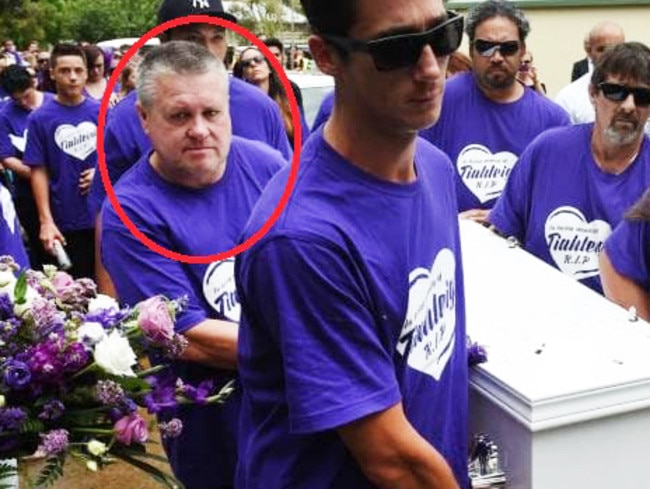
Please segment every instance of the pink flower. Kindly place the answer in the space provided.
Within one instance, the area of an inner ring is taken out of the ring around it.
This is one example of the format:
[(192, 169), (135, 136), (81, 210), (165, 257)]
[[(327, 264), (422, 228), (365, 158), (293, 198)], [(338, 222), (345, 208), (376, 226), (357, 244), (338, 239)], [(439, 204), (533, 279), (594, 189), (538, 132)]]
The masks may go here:
[(148, 431), (146, 422), (138, 413), (133, 413), (118, 420), (114, 426), (115, 434), (117, 441), (126, 445), (131, 445), (132, 442), (141, 443), (145, 443), (148, 438)]
[(62, 293), (72, 285), (74, 284), (74, 280), (72, 276), (65, 272), (61, 271), (57, 271), (54, 275), (52, 279), (52, 283), (58, 293)]
[(138, 324), (147, 338), (156, 344), (165, 345), (169, 344), (174, 338), (174, 320), (164, 299), (160, 296), (154, 296), (142, 302), (137, 306), (139, 311), (138, 320)]

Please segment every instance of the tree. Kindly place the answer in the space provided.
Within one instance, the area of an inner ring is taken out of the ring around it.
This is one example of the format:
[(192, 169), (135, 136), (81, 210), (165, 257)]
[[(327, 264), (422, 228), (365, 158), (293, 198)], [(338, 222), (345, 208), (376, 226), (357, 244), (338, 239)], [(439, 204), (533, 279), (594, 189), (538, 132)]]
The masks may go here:
[(234, 2), (230, 2), (228, 11), (238, 18), (238, 23), (257, 35), (265, 35), (269, 37), (276, 37), (283, 29), (283, 0), (241, 0)]

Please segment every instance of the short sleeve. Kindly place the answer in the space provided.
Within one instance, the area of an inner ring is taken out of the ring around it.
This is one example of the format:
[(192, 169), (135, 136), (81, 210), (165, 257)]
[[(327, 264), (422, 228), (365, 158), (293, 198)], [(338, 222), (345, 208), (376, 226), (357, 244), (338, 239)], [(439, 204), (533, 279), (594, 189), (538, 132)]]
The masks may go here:
[(240, 336), (240, 354), (246, 355), (253, 341), (249, 341), (256, 327), (269, 328), (265, 333), (271, 337), (282, 356), (285, 386), (291, 430), (296, 433), (308, 433), (331, 429), (383, 410), (399, 402), (400, 396), (392, 359), (393, 351), (387, 339), (382, 339), (362, 272), (344, 251), (331, 243), (316, 239), (277, 237), (267, 241), (239, 261), (236, 272), (243, 312)]
[(650, 227), (646, 221), (626, 220), (621, 222), (605, 242), (605, 248), (607, 255), (615, 270), (622, 275), (633, 281), (646, 290), (650, 290), (650, 272), (648, 266), (648, 254), (650, 239)]

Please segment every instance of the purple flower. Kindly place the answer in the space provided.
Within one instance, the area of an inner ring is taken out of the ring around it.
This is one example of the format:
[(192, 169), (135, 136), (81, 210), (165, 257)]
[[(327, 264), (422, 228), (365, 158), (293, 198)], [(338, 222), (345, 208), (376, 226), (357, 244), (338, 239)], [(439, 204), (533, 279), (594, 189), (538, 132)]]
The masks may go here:
[(133, 413), (128, 416), (125, 416), (116, 422), (114, 428), (117, 441), (126, 445), (131, 445), (132, 442), (141, 443), (145, 443), (148, 438), (148, 433), (146, 421), (137, 413)]
[(40, 435), (41, 439), (41, 443), (38, 447), (36, 453), (44, 457), (49, 457), (65, 451), (68, 446), (69, 440), (68, 441), (69, 432), (64, 429), (56, 429)]
[(82, 369), (87, 364), (89, 357), (88, 353), (82, 343), (75, 342), (69, 345), (64, 354), (63, 366), (66, 371), (73, 372)]
[(173, 418), (168, 422), (163, 422), (159, 423), (159, 428), (161, 435), (162, 439), (169, 439), (178, 437), (182, 431), (183, 425), (181, 420), (177, 418)]
[(20, 408), (0, 408), (0, 432), (6, 431), (13, 431), (18, 430), (27, 419), (27, 413)]
[(34, 347), (30, 350), (30, 355), (27, 361), (29, 367), (32, 374), (37, 380), (49, 383), (54, 383), (61, 379), (64, 374), (63, 362), (60, 357), (62, 338), (54, 337)]
[(174, 321), (166, 302), (161, 296), (154, 296), (142, 302), (137, 306), (138, 313), (138, 324), (142, 330), (147, 339), (156, 344), (163, 346), (168, 345), (172, 340), (174, 336)]
[(64, 324), (64, 314), (58, 310), (55, 304), (41, 297), (36, 297), (32, 303), (31, 308), (36, 330), (38, 331), (41, 337), (47, 337), (52, 331), (62, 331)]
[(207, 402), (207, 398), (210, 394), (213, 388), (213, 382), (210, 380), (205, 380), (200, 383), (197, 387), (187, 384), (183, 384), (181, 389), (184, 395), (189, 399), (198, 404), (204, 404)]
[(144, 404), (150, 413), (154, 414), (158, 413), (164, 409), (172, 408), (177, 405), (174, 380), (172, 376), (166, 375), (164, 375), (147, 379), (152, 388), (151, 392), (145, 395), (143, 399)]
[(31, 374), (29, 368), (25, 363), (12, 359), (10, 359), (4, 363), (2, 367), (3, 373), (3, 380), (6, 386), (13, 389), (20, 389), (28, 385), (31, 379)]
[(55, 399), (48, 402), (44, 405), (43, 410), (38, 416), (39, 419), (44, 420), (55, 420), (59, 418), (65, 412), (65, 407), (63, 403), (57, 399)]
[(13, 317), (13, 304), (10, 297), (7, 293), (2, 293), (0, 296), (0, 320), (6, 320)]
[(125, 398), (125, 394), (121, 386), (117, 383), (110, 380), (98, 381), (96, 386), (95, 397), (103, 404), (107, 406), (116, 406), (122, 403)]
[(468, 363), (470, 367), (484, 363), (487, 361), (487, 352), (484, 347), (477, 343), (472, 343), (470, 342), (467, 347)]
[(87, 322), (95, 322), (100, 324), (107, 330), (116, 324), (120, 323), (128, 314), (127, 310), (101, 309), (96, 311), (90, 312), (85, 316), (84, 321)]

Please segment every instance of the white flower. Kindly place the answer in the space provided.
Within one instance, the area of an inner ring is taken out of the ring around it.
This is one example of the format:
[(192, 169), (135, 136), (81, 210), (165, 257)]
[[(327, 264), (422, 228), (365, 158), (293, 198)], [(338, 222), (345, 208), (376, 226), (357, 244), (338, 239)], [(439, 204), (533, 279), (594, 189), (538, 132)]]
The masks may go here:
[(90, 460), (86, 462), (86, 466), (87, 470), (94, 472), (97, 472), (98, 468), (98, 466), (97, 462), (93, 460)]
[[(28, 286), (25, 293), (24, 302), (21, 304), (14, 304), (14, 314), (19, 317), (20, 317), (27, 311), (31, 309), (32, 304), (34, 300), (40, 296), (36, 290), (30, 286)], [(14, 296), (13, 285), (10, 295), (13, 301)]]
[(4, 395), (0, 395), (0, 408), (4, 407), (6, 403), (6, 400)]
[(14, 298), (13, 293), (15, 284), (17, 280), (12, 271), (8, 270), (0, 271), (0, 293), (7, 293), (12, 301)]
[(127, 339), (121, 335), (118, 331), (114, 330), (95, 346), (94, 357), (96, 363), (104, 370), (108, 373), (113, 375), (135, 377), (135, 374), (131, 367), (136, 364), (137, 360), (136, 356)]
[(94, 345), (98, 343), (106, 337), (106, 333), (101, 323), (94, 322), (84, 322), (79, 328), (77, 332), (77, 338), (87, 345)]
[(95, 456), (100, 457), (105, 454), (108, 450), (107, 444), (95, 439), (91, 439), (87, 444), (87, 449), (89, 453)]
[(98, 294), (97, 296), (90, 300), (88, 307), (88, 312), (95, 312), (105, 310), (110, 310), (119, 311), (119, 305), (115, 299), (109, 296), (102, 294)]

